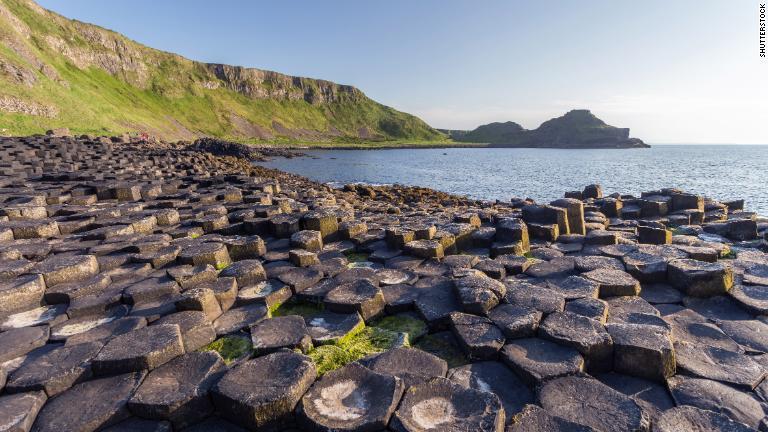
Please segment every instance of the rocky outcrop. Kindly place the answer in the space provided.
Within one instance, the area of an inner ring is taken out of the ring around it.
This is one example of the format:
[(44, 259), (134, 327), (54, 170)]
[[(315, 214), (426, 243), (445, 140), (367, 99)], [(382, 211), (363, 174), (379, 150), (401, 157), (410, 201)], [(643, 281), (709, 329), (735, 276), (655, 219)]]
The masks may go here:
[(566, 148), (640, 148), (649, 146), (639, 139), (629, 137), (629, 129), (610, 126), (595, 116), (588, 110), (573, 110), (560, 117), (546, 121), (535, 130), (526, 130), (514, 122), (496, 123), (481, 126), (472, 131), (450, 131), (450, 136), (455, 140), (465, 142), (480, 142), (489, 143), (494, 147)]

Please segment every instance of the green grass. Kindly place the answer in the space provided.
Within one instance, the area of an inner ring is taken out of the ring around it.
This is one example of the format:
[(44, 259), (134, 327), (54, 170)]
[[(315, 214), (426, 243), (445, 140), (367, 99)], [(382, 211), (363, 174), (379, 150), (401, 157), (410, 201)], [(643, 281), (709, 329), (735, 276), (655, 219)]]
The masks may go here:
[(321, 304), (317, 304), (302, 302), (288, 302), (281, 304), (272, 311), (272, 316), (279, 317), (279, 316), (296, 315), (306, 318), (314, 316), (323, 311), (323, 307)]
[(367, 356), (385, 351), (393, 347), (400, 339), (400, 335), (392, 331), (377, 327), (365, 327), (348, 337), (334, 344), (322, 345), (312, 349), (308, 352), (308, 356), (315, 362), (319, 375), (323, 375), (329, 371), (337, 369), (351, 362), (359, 360)]
[(234, 361), (244, 357), (250, 356), (253, 351), (252, 343), (246, 336), (240, 336), (232, 335), (222, 337), (214, 341), (199, 350), (204, 351), (215, 351), (219, 353), (227, 365)]
[[(341, 146), (359, 148), (416, 145), (450, 145), (448, 138), (415, 117), (375, 102), (358, 91), (351, 93), (338, 92), (339, 98), (332, 103), (312, 104), (302, 100), (252, 98), (226, 88), (205, 65), (143, 46), (113, 32), (52, 14), (40, 15), (21, 0), (1, 0), (11, 13), (30, 28), (31, 38), (27, 39), (16, 33), (7, 18), (0, 14), (0, 35), (12, 40), (56, 72), (66, 86), (42, 74), (38, 67), (4, 44), (0, 48), (0, 60), (30, 71), (36, 78), (36, 83), (30, 87), (0, 73), (0, 85), (3, 95), (58, 109), (57, 117), (47, 118), (15, 113), (0, 112), (0, 124), (7, 135), (28, 135), (66, 126), (75, 134), (109, 135), (127, 132), (146, 132), (165, 139), (188, 139), (202, 135), (212, 136), (244, 142), (258, 142), (240, 133), (234, 120), (235, 116), (272, 133), (275, 138), (264, 141), (275, 145), (327, 147)], [(86, 53), (85, 57), (112, 53), (100, 44), (86, 39), (82, 34), (96, 31), (116, 39), (127, 48), (136, 64), (146, 67), (146, 74), (119, 68), (113, 75), (97, 67), (78, 68), (66, 57), (49, 46), (46, 40), (51, 37), (65, 41), (71, 50)], [(278, 135), (273, 127), (273, 121), (293, 130), (304, 129), (326, 132), (334, 128), (343, 134), (339, 137), (327, 135), (318, 142)], [(285, 85), (278, 80), (252, 84), (268, 91)], [(306, 88), (318, 88), (316, 80), (302, 79), (300, 84)], [(371, 133), (370, 139), (360, 139), (357, 132), (364, 127)], [(202, 85), (208, 82), (219, 82), (219, 88), (209, 89)]]
[(428, 333), (428, 325), (422, 320), (404, 315), (393, 315), (382, 318), (373, 324), (373, 326), (397, 333), (404, 333), (408, 335), (409, 344), (413, 344)]

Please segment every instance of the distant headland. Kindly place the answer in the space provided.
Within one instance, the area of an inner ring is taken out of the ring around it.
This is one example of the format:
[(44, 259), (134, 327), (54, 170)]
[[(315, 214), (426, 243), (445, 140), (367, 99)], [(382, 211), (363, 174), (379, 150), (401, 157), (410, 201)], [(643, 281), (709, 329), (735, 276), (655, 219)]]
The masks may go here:
[(579, 149), (612, 148), (644, 148), (651, 147), (640, 139), (629, 137), (629, 128), (620, 128), (608, 125), (586, 109), (570, 110), (565, 115), (547, 121), (540, 125), (537, 129), (527, 130), (517, 123), (510, 121), (502, 123), (496, 122), (480, 126), (470, 131), (440, 129), (455, 141), (464, 142), (487, 143), (494, 147), (539, 148), (568, 148)]

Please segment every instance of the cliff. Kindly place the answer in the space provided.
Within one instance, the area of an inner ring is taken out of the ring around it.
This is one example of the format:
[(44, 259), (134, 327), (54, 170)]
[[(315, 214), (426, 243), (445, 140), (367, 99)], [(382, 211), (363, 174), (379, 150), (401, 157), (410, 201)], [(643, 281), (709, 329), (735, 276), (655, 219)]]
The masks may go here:
[(230, 65), (202, 63), (147, 47), (106, 29), (66, 18), (42, 8), (31, 0), (0, 0), (0, 100), (0, 135), (24, 135), (66, 126), (75, 133), (116, 134), (127, 132), (145, 132), (166, 139), (189, 139), (206, 136), (243, 140), (298, 141), (421, 140), (438, 140), (446, 137), (416, 117), (373, 101), (357, 88), (328, 81), (287, 75), (276, 72)]
[(471, 131), (451, 131), (450, 136), (455, 140), (465, 142), (481, 142), (488, 143), (495, 147), (567, 148), (633, 148), (650, 147), (641, 140), (636, 138), (629, 138), (629, 128), (619, 128), (608, 125), (593, 114), (588, 110), (573, 110), (560, 117), (549, 120), (541, 124), (536, 130), (526, 130), (514, 122), (498, 123), (493, 123), (481, 126)]

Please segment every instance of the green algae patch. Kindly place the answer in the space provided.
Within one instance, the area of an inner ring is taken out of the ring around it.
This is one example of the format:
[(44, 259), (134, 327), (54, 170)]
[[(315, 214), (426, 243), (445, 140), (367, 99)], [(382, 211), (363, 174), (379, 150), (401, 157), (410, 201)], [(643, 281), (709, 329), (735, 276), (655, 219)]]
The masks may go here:
[(308, 356), (315, 362), (319, 375), (339, 368), (351, 362), (356, 361), (368, 356), (382, 352), (399, 345), (407, 344), (407, 340), (403, 340), (403, 334), (377, 327), (363, 327), (362, 329), (332, 344), (318, 346), (309, 351)]
[(230, 266), (230, 263), (219, 263), (215, 265), (216, 270), (222, 270)]
[(451, 334), (444, 332), (424, 336), (414, 347), (432, 354), (446, 361), (449, 368), (453, 368), (469, 363), (467, 359), (456, 344)]
[(417, 318), (405, 315), (392, 315), (381, 319), (374, 324), (376, 327), (398, 333), (406, 333), (409, 344), (413, 344), (428, 333), (428, 328), (425, 322)]
[(215, 351), (219, 353), (224, 361), (226, 365), (245, 357), (250, 356), (253, 351), (252, 342), (244, 336), (224, 336), (214, 341), (199, 350), (204, 351)]
[(296, 315), (308, 318), (318, 314), (324, 310), (322, 304), (316, 304), (305, 302), (287, 302), (277, 305), (273, 305), (270, 309), (272, 316), (277, 317), (281, 316)]
[(364, 262), (368, 261), (369, 254), (363, 253), (348, 253), (350, 254), (346, 254), (346, 256), (347, 260), (351, 263), (362, 262)]

